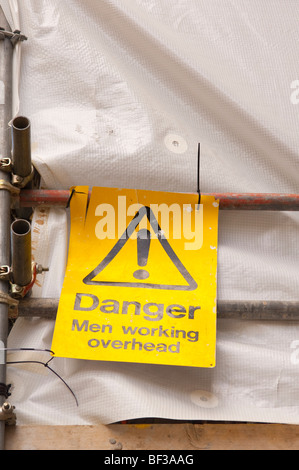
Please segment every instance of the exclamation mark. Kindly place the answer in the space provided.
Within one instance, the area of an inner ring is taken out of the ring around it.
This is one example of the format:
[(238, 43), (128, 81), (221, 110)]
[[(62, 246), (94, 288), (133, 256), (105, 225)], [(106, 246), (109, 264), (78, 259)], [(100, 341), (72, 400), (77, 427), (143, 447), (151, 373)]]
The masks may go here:
[[(140, 229), (137, 234), (137, 258), (138, 266), (143, 267), (147, 266), (150, 245), (151, 235), (149, 230), (145, 229)], [(133, 274), (134, 277), (139, 280), (146, 279), (149, 277), (148, 271), (144, 269), (137, 269)]]

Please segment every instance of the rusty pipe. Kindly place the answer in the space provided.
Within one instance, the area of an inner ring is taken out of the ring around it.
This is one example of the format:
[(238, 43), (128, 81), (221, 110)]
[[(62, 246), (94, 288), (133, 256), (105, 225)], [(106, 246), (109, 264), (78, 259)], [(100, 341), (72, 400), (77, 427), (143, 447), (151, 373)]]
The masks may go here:
[[(279, 211), (299, 211), (299, 194), (263, 193), (204, 193), (207, 195), (213, 196), (217, 199), (219, 199), (219, 210), (256, 210)], [(70, 194), (70, 190), (41, 190), (43, 189), (34, 190), (26, 189), (21, 191), (19, 199), (19, 203), (20, 207), (53, 206), (66, 207)]]

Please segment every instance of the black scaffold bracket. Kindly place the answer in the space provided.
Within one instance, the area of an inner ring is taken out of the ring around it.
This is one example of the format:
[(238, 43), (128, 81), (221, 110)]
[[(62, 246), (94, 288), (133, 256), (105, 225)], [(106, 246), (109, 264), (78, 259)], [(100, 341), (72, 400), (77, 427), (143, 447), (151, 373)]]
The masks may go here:
[(27, 37), (20, 32), (22, 31), (16, 30), (13, 32), (5, 30), (5, 28), (0, 27), (0, 40), (3, 40), (7, 38), (11, 41), (14, 46), (17, 41), (23, 41), (27, 40)]

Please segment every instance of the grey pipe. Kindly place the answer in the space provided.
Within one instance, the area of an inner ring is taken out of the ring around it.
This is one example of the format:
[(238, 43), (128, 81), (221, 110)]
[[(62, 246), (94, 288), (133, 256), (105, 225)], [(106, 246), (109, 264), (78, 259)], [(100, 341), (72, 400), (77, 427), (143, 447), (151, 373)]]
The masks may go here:
[(23, 116), (18, 116), (13, 119), (12, 124), (12, 156), (13, 168), (14, 174), (18, 175), (22, 177), (28, 177), (31, 173), (31, 127), (30, 122), (28, 118)]
[[(258, 300), (254, 301), (246, 300), (218, 300), (217, 305), (217, 319), (245, 320), (264, 321), (277, 321), (281, 322), (288, 321), (299, 321), (299, 301), (286, 301)], [(41, 298), (29, 297), (21, 300), (18, 306), (18, 316), (23, 317), (37, 317), (51, 319), (56, 319), (56, 316), (59, 304), (59, 299), (49, 298)], [(12, 318), (15, 318), (13, 311)]]
[[(17, 116), (12, 121), (11, 127), (12, 151), (12, 158), (13, 172), (17, 179), (16, 179), (15, 183), (23, 188), (29, 189), (33, 189), (33, 181), (31, 177), (27, 182), (22, 179), (30, 176), (32, 172), (31, 151), (31, 125), (29, 119), (23, 116)], [(17, 208), (14, 212), (18, 218), (30, 219), (33, 211), (32, 208)]]
[[(12, 62), (13, 48), (9, 39), (4, 39), (0, 41), (0, 82), (4, 88), (2, 96), (2, 100), (0, 100), (0, 147), (1, 157), (9, 158), (11, 147), (10, 133), (8, 124), (11, 120), (12, 106)], [(10, 254), (10, 209), (11, 201), (9, 189), (0, 189), (0, 266), (6, 265), (9, 266), (11, 261)], [(8, 323), (8, 304), (5, 302), (0, 302), (0, 344), (2, 348), (7, 347)], [(6, 354), (3, 350), (0, 356), (0, 383), (6, 384)], [(4, 440), (5, 422), (0, 420), (0, 449), (4, 450)], [(6, 31), (10, 29), (2, 9), (0, 7), (0, 24)], [(1, 279), (0, 284), (0, 292), (7, 295), (9, 291), (9, 282)], [(10, 175), (0, 169), (0, 179), (10, 182)], [(0, 407), (6, 399), (4, 395), (0, 394)]]
[(31, 225), (27, 220), (23, 219), (16, 219), (11, 225), (12, 254), (12, 269), (13, 279), (14, 283), (20, 286), (27, 286), (31, 282), (32, 276), (31, 242)]

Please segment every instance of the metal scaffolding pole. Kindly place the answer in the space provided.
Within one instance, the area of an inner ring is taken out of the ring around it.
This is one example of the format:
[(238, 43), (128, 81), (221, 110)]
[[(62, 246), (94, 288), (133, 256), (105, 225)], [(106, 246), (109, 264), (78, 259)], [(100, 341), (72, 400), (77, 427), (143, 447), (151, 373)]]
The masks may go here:
[[(207, 193), (206, 195), (214, 196), (217, 199), (219, 199), (219, 210), (255, 210), (278, 211), (299, 211), (299, 194), (251, 193)], [(25, 189), (21, 191), (20, 196), (16, 197), (15, 205), (22, 207), (34, 207), (43, 205), (47, 206), (66, 207), (70, 194), (69, 190), (45, 190), (41, 189), (35, 190)]]
[[(1, 163), (7, 161), (10, 157), (11, 147), (10, 130), (8, 124), (11, 120), (12, 104), (12, 63), (13, 47), (9, 38), (3, 37), (0, 41), (0, 157)], [(10, 179), (10, 174), (0, 169), (0, 266), (10, 266), (10, 255), (11, 251), (10, 246), (10, 217), (11, 195), (9, 187)], [(0, 280), (0, 342), (1, 348), (5, 348), (7, 344), (8, 326), (8, 312), (9, 308), (7, 299), (9, 290), (9, 283), (5, 280)], [(6, 353), (2, 350), (0, 353), (0, 408), (6, 400), (7, 396), (5, 389), (6, 387)], [(4, 450), (5, 420), (0, 420), (0, 449)], [(8, 30), (9, 26), (2, 10), (0, 7), (0, 26)]]
[[(299, 321), (299, 301), (283, 301), (261, 300), (252, 301), (250, 300), (218, 300), (217, 305), (217, 319), (232, 319), (271, 321)], [(30, 297), (22, 299), (19, 303), (18, 307), (11, 308), (10, 313), (11, 318), (22, 317), (39, 317), (43, 319), (48, 319), (55, 320), (59, 304), (59, 299), (49, 298), (38, 298)]]

